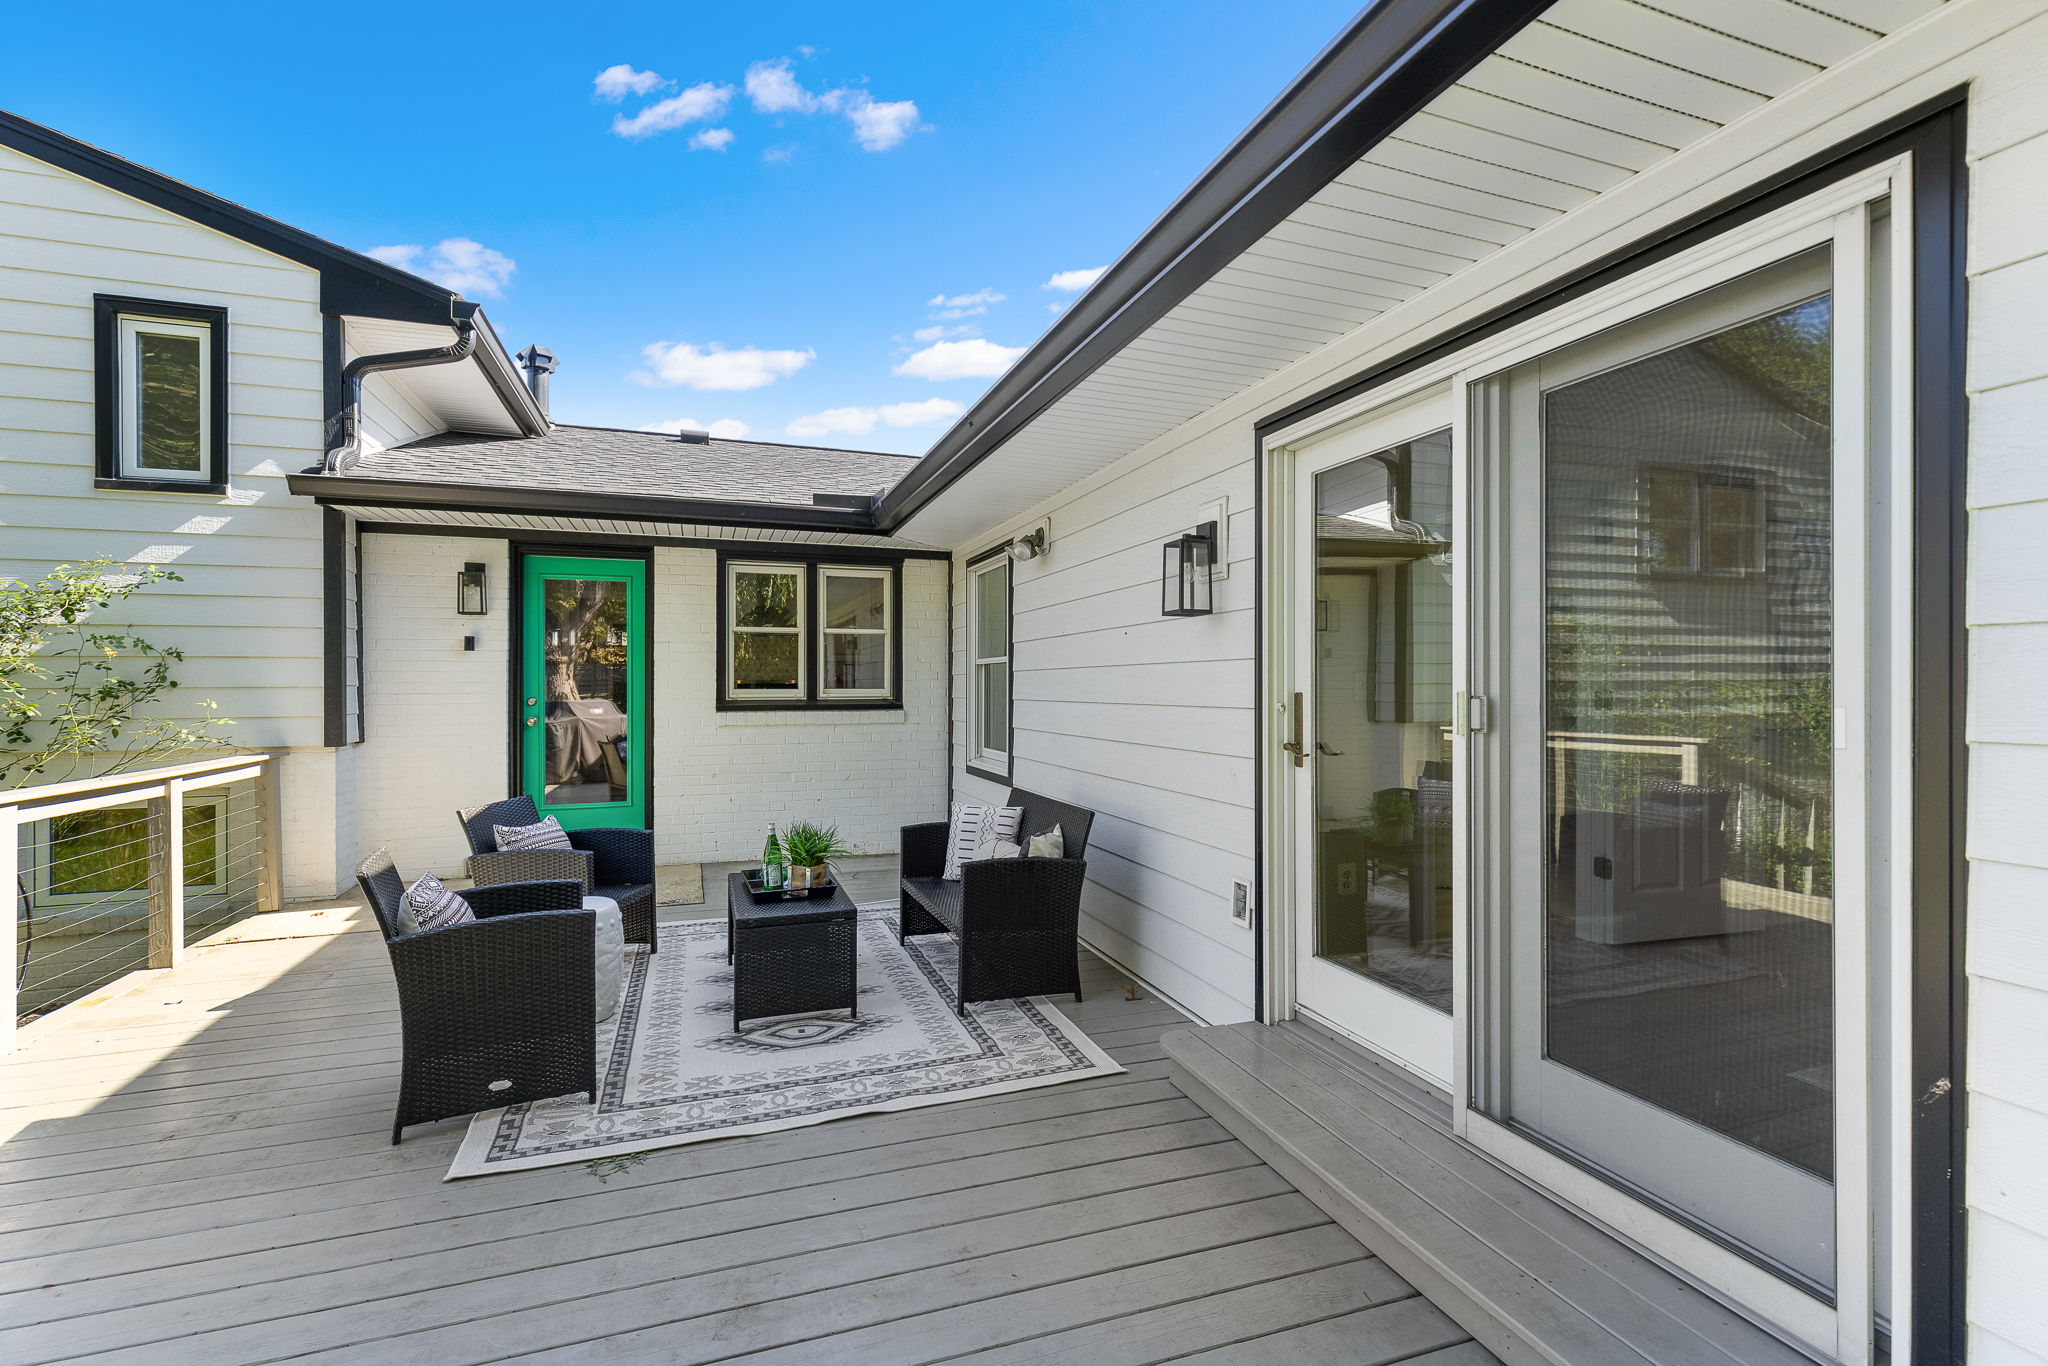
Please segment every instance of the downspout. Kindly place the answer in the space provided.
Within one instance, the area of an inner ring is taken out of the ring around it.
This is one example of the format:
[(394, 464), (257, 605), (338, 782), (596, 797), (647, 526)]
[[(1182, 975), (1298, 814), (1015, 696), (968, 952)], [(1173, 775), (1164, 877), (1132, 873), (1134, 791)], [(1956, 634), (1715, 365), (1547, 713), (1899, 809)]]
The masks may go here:
[(456, 320), (457, 338), (446, 347), (360, 356), (349, 362), (342, 372), (342, 404), (329, 420), (329, 435), (320, 473), (329, 474), (345, 473), (361, 459), (362, 391), (364, 377), (372, 373), (453, 363), (467, 359), (475, 352), (480, 337), (473, 312)]

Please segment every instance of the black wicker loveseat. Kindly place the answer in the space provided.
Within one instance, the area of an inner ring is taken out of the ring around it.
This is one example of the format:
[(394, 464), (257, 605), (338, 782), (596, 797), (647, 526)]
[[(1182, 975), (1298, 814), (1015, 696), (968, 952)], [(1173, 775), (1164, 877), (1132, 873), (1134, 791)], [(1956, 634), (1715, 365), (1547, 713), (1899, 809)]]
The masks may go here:
[(1015, 788), (1003, 804), (1024, 808), (1018, 842), (1060, 826), (1065, 856), (974, 861), (963, 864), (959, 881), (944, 880), (948, 823), (942, 821), (901, 828), (900, 936), (952, 933), (960, 945), (956, 1008), (964, 1014), (967, 1003), (1070, 992), (1081, 1000), (1078, 959), (1078, 915), (1086, 871), (1085, 856), (1093, 812)]
[(411, 934), (402, 933), (400, 912), (405, 884), (387, 851), (380, 849), (357, 866), (356, 876), (386, 940), (399, 994), (403, 1055), (401, 1091), (391, 1136), (396, 1145), (404, 1127), (529, 1101), (582, 1092), (596, 1095), (596, 911), (582, 908), (582, 885), (576, 880), (511, 882), (472, 887), (461, 892), (478, 919)]
[(585, 894), (610, 898), (620, 906), (626, 942), (644, 944), (651, 953), (659, 950), (655, 930), (655, 873), (652, 831), (633, 827), (566, 830), (572, 850), (498, 851), (493, 826), (534, 825), (542, 819), (531, 796), (521, 795), (457, 813), (472, 852), (466, 871), (476, 885), (563, 878), (580, 880)]

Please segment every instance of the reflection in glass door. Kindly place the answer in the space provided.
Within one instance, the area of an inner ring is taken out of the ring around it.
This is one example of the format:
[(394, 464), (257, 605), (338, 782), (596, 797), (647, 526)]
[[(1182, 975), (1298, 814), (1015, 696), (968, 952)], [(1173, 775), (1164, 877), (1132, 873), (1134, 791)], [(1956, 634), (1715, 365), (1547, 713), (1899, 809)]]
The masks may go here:
[(1494, 382), (1506, 511), (1496, 591), (1511, 642), (1495, 674), (1505, 716), (1506, 955), (1505, 1088), (1494, 1107), (1507, 1122), (1795, 1281), (1825, 1292), (1835, 1279), (1835, 515), (1834, 319), (1829, 255), (1822, 249), (1519, 367)]
[(1453, 850), (1451, 437), (1439, 402), (1381, 419), (1300, 457), (1297, 531), (1306, 557), (1296, 631), (1305, 723), (1296, 808), (1303, 843), (1295, 993), (1299, 1007), (1439, 1083), (1450, 1082)]
[(529, 556), (523, 563), (524, 642), (520, 699), (523, 787), (544, 813), (556, 816), (566, 827), (645, 826), (645, 563), (637, 560)]

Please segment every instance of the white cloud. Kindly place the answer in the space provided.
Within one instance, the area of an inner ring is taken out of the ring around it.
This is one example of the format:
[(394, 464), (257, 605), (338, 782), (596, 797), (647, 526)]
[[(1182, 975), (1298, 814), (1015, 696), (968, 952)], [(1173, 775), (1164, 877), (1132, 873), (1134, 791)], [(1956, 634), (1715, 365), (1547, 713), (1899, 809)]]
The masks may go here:
[(705, 432), (714, 439), (728, 440), (744, 438), (751, 430), (749, 425), (736, 419), (719, 419), (707, 425), (691, 418), (679, 418), (641, 426), (639, 431), (678, 434), (684, 431), (696, 431)]
[(783, 58), (770, 61), (758, 61), (749, 66), (744, 83), (746, 92), (757, 112), (767, 114), (791, 112), (813, 113), (822, 105), (820, 98), (807, 89), (794, 77), (789, 58)]
[(930, 316), (936, 319), (949, 320), (986, 314), (990, 305), (1003, 302), (1007, 296), (991, 288), (984, 288), (975, 292), (956, 296), (936, 295), (927, 302), (927, 307), (935, 310)]
[(638, 140), (692, 123), (716, 119), (724, 114), (735, 91), (733, 87), (704, 82), (688, 88), (678, 94), (650, 105), (630, 117), (622, 114), (615, 116), (611, 130), (617, 136)]
[(853, 92), (845, 102), (843, 111), (853, 126), (855, 140), (865, 150), (876, 152), (892, 149), (923, 128), (917, 106), (911, 101), (876, 102), (863, 92)]
[(978, 329), (971, 325), (962, 324), (953, 326), (935, 325), (915, 329), (911, 334), (914, 340), (926, 343), (956, 336), (972, 336), (977, 334)]
[(642, 71), (636, 70), (629, 64), (622, 63), (606, 68), (595, 77), (593, 82), (596, 98), (617, 104), (628, 95), (646, 95), (671, 83), (652, 70)]
[(791, 146), (779, 146), (763, 150), (762, 159), (766, 162), (786, 162), (794, 156), (796, 149)]
[(740, 391), (763, 387), (804, 368), (816, 356), (813, 350), (766, 350), (750, 347), (727, 351), (715, 344), (701, 348), (693, 344), (658, 342), (642, 349), (650, 368), (628, 376), (637, 383), (652, 386), (681, 386), (704, 391)]
[(865, 435), (872, 432), (878, 424), (901, 428), (928, 425), (949, 420), (964, 412), (964, 406), (952, 400), (935, 397), (917, 402), (906, 402), (875, 407), (846, 407), (827, 410), (792, 420), (785, 429), (789, 436), (811, 438), (835, 434)]
[(733, 130), (722, 127), (702, 129), (690, 138), (688, 145), (692, 150), (701, 150), (705, 149), (723, 151), (732, 143), (735, 137)]
[(1063, 271), (1054, 274), (1039, 288), (1069, 293), (1074, 293), (1084, 290), (1095, 283), (1106, 272), (1107, 266)]
[(1021, 347), (1005, 347), (983, 339), (976, 338), (956, 341), (939, 341), (912, 354), (894, 368), (894, 373), (935, 380), (998, 376), (1003, 373), (1025, 350)]
[(447, 238), (427, 249), (417, 245), (394, 245), (371, 248), (367, 254), (386, 263), (424, 277), (467, 296), (496, 298), (517, 267), (515, 260), (466, 237)]

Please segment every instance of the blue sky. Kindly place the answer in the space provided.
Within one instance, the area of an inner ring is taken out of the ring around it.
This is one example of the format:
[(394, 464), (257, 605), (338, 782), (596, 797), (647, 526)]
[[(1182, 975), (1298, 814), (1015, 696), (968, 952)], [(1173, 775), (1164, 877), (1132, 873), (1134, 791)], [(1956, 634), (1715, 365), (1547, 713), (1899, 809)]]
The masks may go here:
[(0, 52), (0, 105), (356, 249), (379, 249), (480, 299), (511, 349), (538, 340), (562, 360), (552, 388), (557, 420), (631, 427), (685, 420), (776, 440), (910, 452), (923, 451), (989, 384), (989, 372), (1040, 335), (1083, 272), (1109, 263), (1350, 18), (1357, 0), (1209, 0), (860, 5), (486, 5), (73, 4), (13, 6)]

